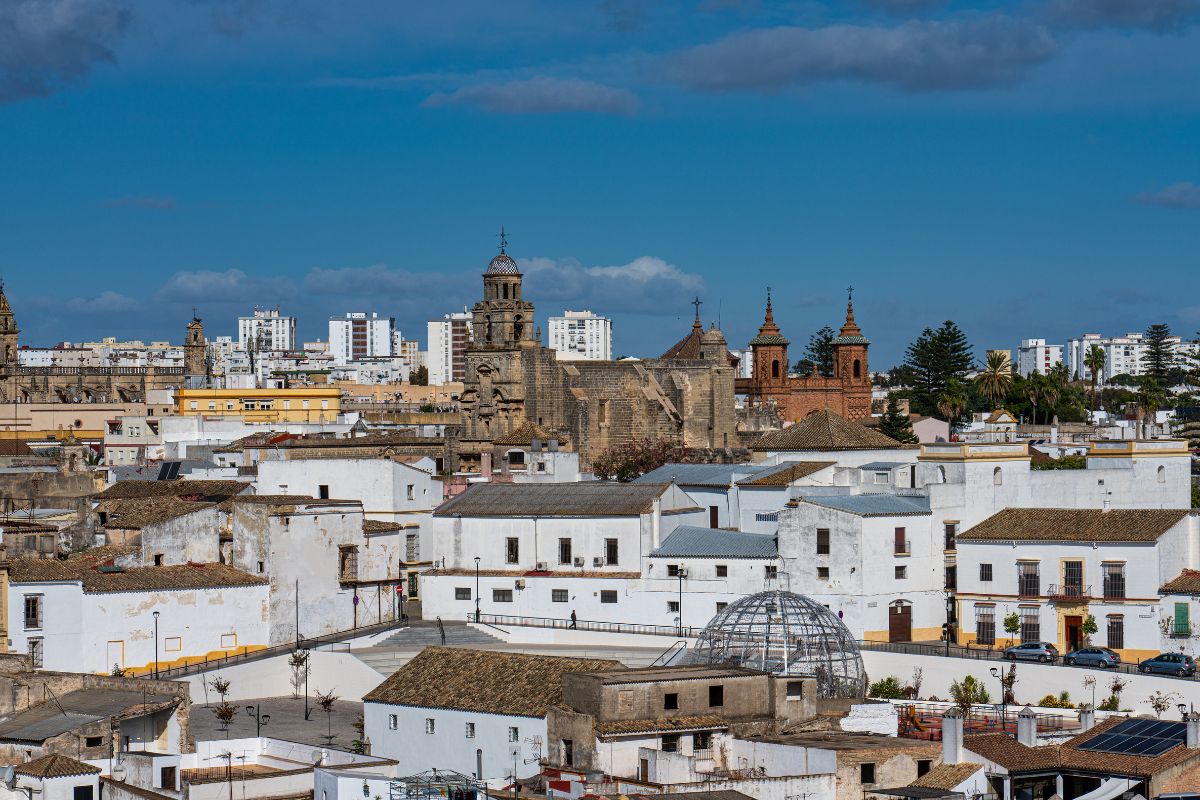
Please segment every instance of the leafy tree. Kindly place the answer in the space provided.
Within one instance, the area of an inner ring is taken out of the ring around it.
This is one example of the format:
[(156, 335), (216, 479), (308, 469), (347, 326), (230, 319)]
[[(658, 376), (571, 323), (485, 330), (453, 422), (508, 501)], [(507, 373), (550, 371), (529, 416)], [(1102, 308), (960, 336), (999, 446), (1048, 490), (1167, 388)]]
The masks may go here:
[(410, 372), (409, 383), (414, 386), (424, 386), (428, 385), (428, 368), (423, 365), (418, 367)]
[(1041, 373), (1034, 372), (1028, 376), (1023, 383), (1023, 391), (1025, 396), (1032, 408), (1031, 424), (1036, 425), (1038, 417), (1037, 410), (1044, 398), (1045, 394), (1045, 378)]
[(992, 351), (987, 354), (984, 369), (977, 375), (975, 382), (980, 394), (988, 400), (992, 410), (999, 408), (1001, 404), (1008, 395), (1013, 383), (1013, 378), (1010, 360), (1004, 352)]
[(982, 683), (973, 676), (968, 675), (963, 678), (961, 682), (956, 680), (951, 683), (950, 690), (950, 699), (963, 714), (964, 718), (968, 716), (973, 705), (984, 704), (991, 702), (990, 695)]
[(1085, 643), (1090, 644), (1091, 637), (1098, 632), (1098, 626), (1095, 617), (1091, 614), (1087, 614), (1081, 626), (1081, 631), (1085, 639)]
[(1031, 463), (1030, 468), (1036, 470), (1052, 470), (1087, 469), (1087, 460), (1086, 455), (1080, 454), (1067, 454), (1048, 461), (1040, 461)]
[(1098, 345), (1093, 344), (1086, 353), (1084, 359), (1084, 364), (1091, 374), (1091, 411), (1095, 413), (1098, 382), (1106, 363), (1106, 355), (1103, 349)]
[(616, 480), (622, 482), (628, 482), (667, 463), (686, 461), (688, 457), (688, 450), (665, 439), (654, 439), (642, 438), (606, 449), (593, 459), (592, 470), (596, 477), (602, 480)]
[(1167, 385), (1172, 379), (1177, 369), (1175, 352), (1172, 343), (1168, 341), (1171, 337), (1171, 332), (1168, 324), (1152, 324), (1145, 332), (1146, 349), (1142, 358), (1143, 373), (1147, 376), (1154, 379), (1159, 385)]
[(810, 374), (815, 366), (819, 375), (827, 377), (832, 377), (834, 373), (834, 349), (833, 340), (837, 334), (830, 326), (824, 326), (811, 336), (805, 350), (803, 358), (796, 365), (796, 371), (801, 374)]
[(1151, 694), (1148, 699), (1144, 702), (1152, 708), (1158, 718), (1165, 712), (1169, 710), (1177, 703), (1180, 698), (1179, 694), (1172, 692), (1165, 692), (1159, 690)]
[(962, 383), (957, 378), (950, 378), (942, 394), (938, 397), (936, 406), (937, 410), (949, 423), (949, 428), (952, 433), (956, 424), (969, 406), (969, 399)]
[(951, 379), (963, 380), (974, 365), (971, 347), (964, 334), (953, 321), (947, 321), (936, 330), (928, 328), (907, 348), (903, 371), (905, 380), (912, 388), (913, 410), (924, 415), (936, 414), (938, 399), (944, 394)]
[(1157, 413), (1166, 402), (1166, 394), (1155, 379), (1147, 377), (1137, 394), (1137, 401), (1143, 422), (1146, 426), (1146, 435), (1149, 435), (1150, 428), (1154, 423)]
[(1069, 377), (1066, 366), (1060, 362), (1054, 365), (1046, 375), (1042, 388), (1042, 398), (1046, 408), (1047, 422), (1053, 422), (1059, 402), (1067, 388)]
[(1018, 614), (1014, 612), (1004, 617), (1003, 622), (1004, 630), (1009, 636), (1010, 645), (1013, 639), (1020, 631), (1020, 620)]
[(338, 698), (332, 689), (323, 693), (319, 692), (315, 694), (315, 700), (317, 704), (327, 716), (327, 733), (326, 737), (331, 744), (334, 737), (331, 730), (331, 724), (332, 714), (335, 709), (335, 705)]
[(899, 699), (905, 696), (904, 688), (895, 676), (889, 676), (886, 678), (871, 684), (869, 688), (869, 696), (873, 698), (882, 699)]
[(229, 725), (236, 716), (238, 709), (237, 705), (222, 700), (222, 702), (212, 707), (212, 709), (216, 717), (221, 724), (220, 730), (226, 733), (228, 739)]
[(889, 395), (886, 410), (879, 423), (879, 431), (889, 437), (903, 443), (917, 443), (918, 439), (913, 431), (909, 416), (900, 412), (897, 398), (894, 393)]

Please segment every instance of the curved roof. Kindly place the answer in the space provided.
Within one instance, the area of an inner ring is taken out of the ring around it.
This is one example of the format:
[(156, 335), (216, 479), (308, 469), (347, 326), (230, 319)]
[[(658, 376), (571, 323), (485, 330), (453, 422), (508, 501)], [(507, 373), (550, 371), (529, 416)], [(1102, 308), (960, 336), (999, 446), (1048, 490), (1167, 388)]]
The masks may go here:
[(813, 413), (791, 426), (765, 434), (750, 447), (754, 451), (821, 451), (899, 449), (904, 445), (879, 432), (872, 430), (857, 422), (848, 420), (829, 410), (822, 410)]
[(517, 265), (514, 260), (502, 251), (490, 261), (486, 274), (520, 274)]

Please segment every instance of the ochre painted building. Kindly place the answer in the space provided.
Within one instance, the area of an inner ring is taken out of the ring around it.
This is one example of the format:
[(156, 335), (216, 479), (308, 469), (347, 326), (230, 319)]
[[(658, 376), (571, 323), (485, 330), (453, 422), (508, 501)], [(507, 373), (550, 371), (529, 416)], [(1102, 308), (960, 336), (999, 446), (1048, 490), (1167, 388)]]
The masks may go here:
[(258, 388), (254, 389), (183, 389), (177, 395), (177, 411), (180, 416), (202, 416), (211, 417), (232, 416), (241, 417), (248, 423), (300, 422), (316, 423), (336, 421), (341, 409), (341, 391), (336, 388), (305, 388), (283, 389)]

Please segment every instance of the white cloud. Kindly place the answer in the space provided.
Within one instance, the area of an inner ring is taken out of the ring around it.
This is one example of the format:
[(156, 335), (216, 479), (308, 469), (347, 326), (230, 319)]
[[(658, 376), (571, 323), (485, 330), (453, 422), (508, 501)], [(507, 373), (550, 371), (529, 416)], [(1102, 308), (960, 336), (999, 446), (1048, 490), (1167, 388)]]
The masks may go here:
[(112, 291), (106, 291), (92, 298), (76, 297), (66, 301), (65, 305), (67, 309), (81, 313), (110, 313), (131, 311), (140, 307), (139, 302), (128, 296)]
[(517, 262), (526, 277), (525, 297), (589, 307), (601, 312), (628, 312), (659, 315), (675, 315), (696, 294), (702, 293), (705, 285), (701, 275), (686, 272), (658, 257), (642, 256), (624, 265), (608, 266), (585, 266), (573, 259), (529, 258)]
[(628, 90), (581, 79), (569, 79), (540, 76), (532, 78), (501, 83), (484, 83), (462, 87), (452, 92), (438, 92), (425, 99), (422, 104), (426, 107), (471, 106), (495, 113), (518, 114), (539, 114), (573, 112), (584, 112), (619, 115), (633, 114), (638, 108), (638, 97)]
[(1134, 198), (1139, 204), (1179, 209), (1188, 208), (1200, 208), (1200, 186), (1188, 181), (1183, 181), (1168, 186), (1158, 191), (1141, 193)]
[(207, 302), (230, 303), (240, 303), (250, 306), (256, 303), (267, 304), (292, 298), (296, 293), (296, 287), (290, 279), (282, 277), (252, 277), (238, 269), (229, 269), (222, 272), (204, 270), (175, 272), (163, 285), (156, 294), (156, 299), (163, 302), (203, 303)]

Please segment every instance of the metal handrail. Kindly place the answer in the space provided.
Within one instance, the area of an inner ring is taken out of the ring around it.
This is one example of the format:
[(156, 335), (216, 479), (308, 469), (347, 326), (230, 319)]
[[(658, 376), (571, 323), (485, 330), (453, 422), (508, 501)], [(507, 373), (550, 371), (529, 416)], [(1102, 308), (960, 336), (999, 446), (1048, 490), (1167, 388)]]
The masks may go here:
[[(504, 625), (561, 629), (574, 629), (601, 632), (669, 636), (680, 638), (695, 638), (702, 632), (703, 628), (583, 620), (579, 618), (573, 622), (568, 618), (564, 619), (490, 614), (479, 614), (479, 620)], [(465, 616), (467, 622), (476, 622), (474, 611)]]

